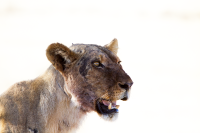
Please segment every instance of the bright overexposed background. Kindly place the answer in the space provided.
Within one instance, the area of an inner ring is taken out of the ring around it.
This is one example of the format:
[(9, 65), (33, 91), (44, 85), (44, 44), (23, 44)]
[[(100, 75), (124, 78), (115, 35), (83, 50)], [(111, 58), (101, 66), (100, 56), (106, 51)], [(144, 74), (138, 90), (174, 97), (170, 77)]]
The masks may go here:
[(91, 0), (10, 0), (0, 0), (0, 94), (7, 89), (14, 83), (19, 81), (33, 79), (40, 75), (47, 69), (50, 64), (46, 57), (45, 52), (48, 45), (55, 42), (59, 42), (69, 46), (73, 43), (83, 43), (104, 45), (110, 42), (113, 38), (117, 38), (119, 42), (119, 54), (124, 70), (130, 75), (134, 82), (131, 94), (131, 99), (126, 102), (118, 102), (120, 105), (120, 114), (118, 120), (114, 122), (107, 122), (98, 117), (95, 113), (89, 114), (80, 128), (77, 133), (107, 133), (111, 132), (118, 133), (122, 132), (131, 133), (200, 133), (200, 0), (103, 0), (99, 1)]

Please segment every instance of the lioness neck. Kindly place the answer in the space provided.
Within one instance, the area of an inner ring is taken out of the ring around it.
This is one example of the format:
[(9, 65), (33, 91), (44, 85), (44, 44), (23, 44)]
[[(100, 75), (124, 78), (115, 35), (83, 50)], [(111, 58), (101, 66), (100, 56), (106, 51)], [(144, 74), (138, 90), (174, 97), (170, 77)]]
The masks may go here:
[(46, 100), (45, 97), (41, 100), (42, 115), (46, 117), (46, 131), (44, 132), (69, 132), (78, 127), (83, 117), (86, 113), (81, 110), (71, 99), (71, 95), (67, 92), (67, 87), (64, 80), (63, 76), (52, 66), (50, 66), (46, 72), (40, 77), (46, 81), (47, 81), (48, 87), (48, 92), (50, 96), (50, 99)]

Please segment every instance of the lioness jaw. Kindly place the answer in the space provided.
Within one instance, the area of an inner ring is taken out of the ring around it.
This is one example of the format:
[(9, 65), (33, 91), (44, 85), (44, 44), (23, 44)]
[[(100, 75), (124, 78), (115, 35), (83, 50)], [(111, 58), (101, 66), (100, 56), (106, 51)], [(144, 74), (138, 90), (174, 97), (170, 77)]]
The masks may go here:
[(69, 48), (62, 44), (58, 43), (54, 43), (49, 46), (46, 51), (46, 55), (48, 59), (52, 64), (45, 73), (34, 80), (21, 82), (15, 84), (6, 92), (0, 96), (0, 132), (50, 132), (69, 132), (73, 129), (77, 129), (81, 119), (85, 116), (87, 112), (95, 111), (103, 118), (106, 120), (114, 120), (117, 118), (119, 111), (119, 105), (117, 105), (117, 100), (125, 100), (129, 99), (131, 87), (133, 83), (131, 79), (122, 68), (120, 63), (121, 61), (117, 55), (118, 49), (118, 43), (117, 39), (113, 39), (110, 43), (104, 46), (100, 46), (91, 44), (74, 44)]

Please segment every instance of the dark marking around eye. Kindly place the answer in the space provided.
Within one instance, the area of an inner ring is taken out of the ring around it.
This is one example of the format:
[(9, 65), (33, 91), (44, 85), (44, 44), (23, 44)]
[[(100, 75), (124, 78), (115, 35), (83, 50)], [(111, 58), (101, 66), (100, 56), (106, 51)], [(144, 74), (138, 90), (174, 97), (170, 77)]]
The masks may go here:
[[(101, 63), (98, 61), (96, 61), (92, 63), (94, 67), (99, 68), (104, 68), (105, 66)], [(95, 65), (95, 63), (100, 63), (97, 65)]]

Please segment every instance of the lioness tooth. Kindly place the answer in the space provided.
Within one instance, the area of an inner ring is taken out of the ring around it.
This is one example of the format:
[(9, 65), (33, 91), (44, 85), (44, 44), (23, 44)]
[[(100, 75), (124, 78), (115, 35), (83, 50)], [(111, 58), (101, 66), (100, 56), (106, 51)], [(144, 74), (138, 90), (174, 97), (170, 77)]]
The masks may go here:
[(118, 109), (119, 107), (119, 105), (115, 105), (117, 106), (110, 108), (113, 109)]
[(113, 109), (112, 108), (112, 103), (110, 103), (108, 107), (109, 110)]
[(116, 105), (115, 108), (118, 109), (120, 105)]

